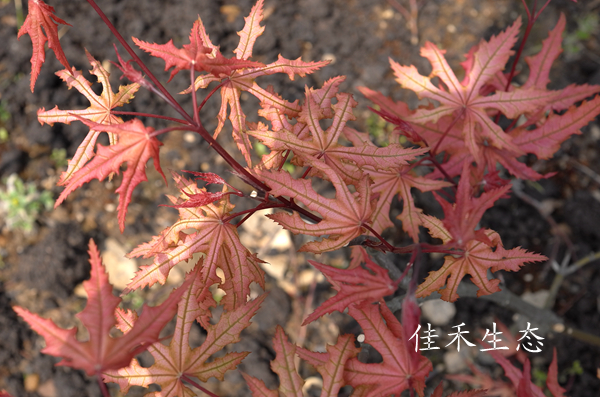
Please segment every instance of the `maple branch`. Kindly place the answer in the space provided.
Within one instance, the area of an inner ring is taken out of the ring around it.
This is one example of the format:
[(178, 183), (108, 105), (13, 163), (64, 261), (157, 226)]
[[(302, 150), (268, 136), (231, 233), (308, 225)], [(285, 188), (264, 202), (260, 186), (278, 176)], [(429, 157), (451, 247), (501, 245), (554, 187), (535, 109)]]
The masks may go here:
[(88, 2), (94, 9), (113, 34), (134, 60), (152, 81), (160, 92), (162, 97), (179, 113), (191, 124), (194, 124), (193, 120), (189, 115), (172, 96), (137, 55), (131, 47), (118, 31), (94, 0), (87, 0)]
[[(196, 124), (200, 124), (199, 115), (199, 110), (197, 106), (197, 91), (194, 89), (192, 89), (191, 92), (192, 97), (192, 101), (193, 117)], [(194, 73), (195, 70), (193, 66), (191, 67), (190, 68), (190, 73), (191, 87), (194, 87), (195, 78)]]
[(388, 251), (392, 251), (396, 248), (389, 243), (378, 233), (370, 226), (367, 224), (362, 223), (364, 224), (360, 225), (363, 227), (371, 233), (373, 234), (373, 236), (380, 240), (383, 245)]
[(162, 119), (164, 120), (176, 122), (182, 124), (187, 124), (187, 121), (181, 119), (165, 116), (147, 113), (136, 112), (118, 111), (114, 111), (114, 110), (110, 112), (113, 114), (124, 115), (128, 115), (140, 117), (146, 117)]
[(200, 390), (208, 395), (212, 397), (220, 397), (200, 385), (196, 382), (189, 378), (186, 374), (181, 374), (181, 379), (187, 382)]
[(209, 98), (229, 80), (230, 79), (225, 79), (225, 80), (219, 83), (204, 99), (201, 103), (196, 110), (196, 112), (200, 112)]
[(540, 9), (537, 13), (534, 18), (534, 20), (536, 20), (546, 7), (547, 7), (551, 0), (547, 0), (546, 2)]
[(197, 133), (208, 142), (211, 147), (231, 166), (239, 177), (255, 189), (268, 192), (271, 188), (258, 179), (242, 166), (208, 133), (202, 124), (191, 123), (190, 126), (179, 127), (179, 129), (191, 131)]
[(430, 151), (434, 156), (437, 152), (437, 150), (441, 144), (444, 139), (448, 134), (451, 129), (456, 123), (464, 114), (465, 113), (465, 109), (466, 108), (462, 107), (459, 113), (453, 120), (446, 129), (436, 144), (436, 145), (432, 151)]
[(282, 156), (283, 158), (278, 168), (276, 169), (280, 170), (282, 169), (288, 159), (289, 155), (293, 152), (289, 149), (284, 152), (285, 154)]
[(230, 215), (223, 220), (224, 223), (229, 222), (237, 217), (243, 215), (247, 215), (236, 224), (236, 228), (240, 226), (253, 214), (258, 211), (265, 209), (276, 208), (281, 208), (286, 206), (282, 202), (281, 204), (270, 202), (263, 202), (254, 208), (238, 212)]
[(102, 393), (103, 397), (111, 397), (107, 387), (105, 383), (104, 383), (102, 379), (102, 375), (99, 371), (96, 375), (96, 377), (97, 381)]
[(417, 244), (412, 244), (405, 247), (394, 247), (394, 249), (389, 251), (398, 254), (412, 254), (418, 245), (422, 253), (440, 253), (452, 255), (462, 255), (465, 251), (458, 249), (443, 249), (439, 247), (444, 247), (444, 245), (440, 246), (433, 245), (426, 243), (415, 243)]
[(529, 10), (529, 8), (525, 0), (521, 0), (524, 6), (528, 19), (532, 18), (531, 17), (531, 14)]
[(422, 161), (429, 160), (434, 166), (436, 168), (442, 173), (447, 180), (449, 182), (453, 184), (455, 188), (458, 186), (458, 183), (454, 181), (454, 180), (445, 170), (442, 166), (434, 157), (430, 152), (429, 157), (425, 157), (417, 162), (416, 164), (420, 163)]
[[(526, 0), (522, 0), (525, 7), (528, 19), (524, 35), (512, 64), (511, 68), (504, 91), (508, 91), (510, 85), (515, 73), (517, 64), (521, 56), (526, 42), (534, 24), (541, 13), (546, 7), (549, 4), (550, 0), (547, 1), (537, 14), (536, 13), (537, 0), (534, 1), (531, 11), (529, 9), (525, 1)], [(497, 114), (495, 122), (498, 123), (500, 113)]]

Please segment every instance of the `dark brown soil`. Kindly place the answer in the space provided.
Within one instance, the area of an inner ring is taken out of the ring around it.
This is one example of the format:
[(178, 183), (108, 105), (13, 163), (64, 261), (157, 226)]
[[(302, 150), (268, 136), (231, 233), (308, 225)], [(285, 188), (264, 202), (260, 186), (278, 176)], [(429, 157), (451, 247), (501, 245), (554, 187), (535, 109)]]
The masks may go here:
[[(153, 170), (148, 171), (150, 181), (139, 186), (128, 214), (126, 232), (119, 234), (114, 207), (116, 197), (106, 183), (91, 183), (76, 193), (54, 212), (43, 214), (37, 221), (37, 232), (33, 234), (4, 230), (0, 236), (0, 390), (5, 388), (14, 396), (100, 396), (98, 385), (80, 371), (52, 365), (58, 360), (40, 353), (43, 342), (11, 309), (11, 305), (19, 304), (66, 327), (73, 325), (72, 313), (81, 310), (85, 300), (74, 294), (75, 287), (88, 277), (87, 242), (92, 237), (101, 246), (111, 237), (133, 247), (160, 231), (162, 223), (174, 217), (173, 212), (157, 206), (166, 202), (164, 184)], [(353, 93), (360, 103), (356, 125), (364, 130), (368, 104), (355, 88), (363, 85), (414, 104), (416, 99), (400, 89), (389, 68), (388, 58), (426, 70), (426, 61), (419, 57), (419, 46), (411, 46), (406, 21), (383, 0), (266, 0), (266, 31), (254, 47), (257, 61), (271, 62), (279, 55), (307, 60), (335, 59), (334, 63), (308, 78), (292, 81), (278, 75), (263, 79), (289, 100), (302, 99), (305, 85), (318, 86), (335, 75), (348, 76), (341, 90)], [(71, 125), (40, 126), (35, 113), (40, 107), (87, 108), (86, 99), (67, 87), (52, 73), (62, 67), (49, 51), (33, 95), (29, 89), (31, 45), (28, 36), (18, 42), (14, 2), (4, 1), (0, 3), (0, 99), (3, 109), (10, 117), (0, 123), (9, 132), (10, 140), (0, 144), (0, 179), (15, 173), (58, 196), (60, 188), (54, 187), (58, 174), (51, 150), (65, 148), (70, 158), (88, 130), (79, 123)], [(558, 172), (555, 177), (525, 187), (525, 192), (536, 200), (554, 207), (550, 214), (571, 242), (578, 258), (600, 250), (600, 157), (598, 153), (600, 130), (597, 121), (583, 130), (583, 134), (565, 143), (554, 159), (537, 164), (539, 172)], [(165, 43), (172, 38), (177, 46), (185, 43), (193, 22), (199, 13), (212, 39), (226, 55), (233, 50), (253, 0), (145, 0), (106, 0), (98, 3), (125, 38), (133, 36), (149, 42)], [(429, 0), (419, 12), (419, 45), (431, 40), (446, 49), (450, 64), (456, 69), (465, 52), (482, 37), (489, 38), (524, 13), (517, 0)], [(507, 248), (520, 246), (561, 260), (566, 250), (544, 217), (516, 196), (500, 202), (485, 214), (482, 224), (499, 232)], [(51, 0), (57, 15), (74, 25), (60, 38), (67, 57), (77, 69), (89, 70), (83, 47), (99, 60), (115, 60), (112, 35), (86, 2)], [(236, 350), (245, 349), (253, 352), (241, 369), (265, 380), (271, 388), (278, 382), (267, 363), (275, 356), (269, 341), (275, 324), (291, 325), (302, 303), (292, 303), (285, 291), (274, 289), (259, 316), (259, 326), (249, 330)], [(594, 262), (564, 280), (553, 310), (569, 324), (592, 335), (600, 335), (600, 263)], [(598, 397), (600, 386), (595, 370), (600, 367), (600, 347), (556, 334), (533, 365), (546, 369), (554, 346), (558, 349), (560, 372), (567, 381), (568, 395), (579, 397)], [(552, 88), (561, 88), (571, 83), (600, 84), (600, 29), (582, 42), (583, 49), (554, 67)], [(188, 142), (179, 135), (167, 136), (161, 155), (162, 168), (199, 170), (208, 165), (212, 172), (230, 175), (204, 142)], [(566, 12), (569, 32), (577, 31), (577, 21), (600, 10), (599, 1), (554, 0), (535, 26), (529, 48), (539, 43), (557, 20), (559, 12)], [(516, 275), (504, 274), (507, 286), (516, 294), (550, 288), (554, 272), (547, 266), (528, 266)], [(456, 318), (476, 330), (491, 313), (510, 323), (512, 313), (492, 303), (471, 299), (460, 299)], [(143, 90), (125, 110), (165, 113), (164, 103)], [(220, 395), (249, 395), (239, 374), (233, 374), (225, 383), (209, 385)], [(207, 103), (202, 118), (208, 131), (215, 128), (219, 101), (215, 98)], [(168, 74), (162, 74), (164, 61), (142, 55), (151, 69), (166, 81)], [(176, 78), (170, 89), (174, 94), (186, 87), (188, 81)], [(583, 368), (583, 375), (565, 375), (577, 359)], [(317, 288), (317, 304), (329, 295), (323, 284)], [(417, 195), (418, 205), (428, 207), (432, 196)], [(319, 335), (309, 331), (305, 346), (318, 343)], [(247, 101), (247, 114), (256, 116), (257, 102)], [(187, 96), (180, 101), (184, 108), (192, 106)], [(118, 73), (113, 72), (113, 86), (118, 86)], [(175, 116), (174, 111), (166, 109), (166, 115)], [(393, 236), (400, 245), (403, 236)], [(139, 387), (132, 395), (143, 395)], [(581, 164), (592, 171), (586, 175)], [(239, 9), (237, 17), (229, 11)], [(523, 277), (530, 272), (534, 279)]]

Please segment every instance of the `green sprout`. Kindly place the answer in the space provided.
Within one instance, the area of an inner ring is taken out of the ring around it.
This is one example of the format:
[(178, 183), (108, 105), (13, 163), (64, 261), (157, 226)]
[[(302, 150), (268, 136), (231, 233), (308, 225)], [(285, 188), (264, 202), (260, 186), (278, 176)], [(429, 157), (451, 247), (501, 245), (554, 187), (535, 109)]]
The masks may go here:
[(21, 230), (28, 234), (34, 231), (35, 227), (35, 222), (39, 215), (42, 211), (51, 209), (53, 204), (53, 198), (50, 191), (45, 191), (39, 192), (34, 183), (26, 183), (21, 180), (18, 175), (12, 173), (4, 182), (4, 187), (0, 189), (0, 219), (4, 219), (4, 226), (10, 230)]
[(600, 26), (600, 17), (595, 13), (590, 13), (577, 19), (578, 28), (573, 32), (569, 33), (564, 36), (563, 42), (566, 58), (569, 60), (573, 60), (577, 59), (585, 48), (584, 42), (590, 39), (598, 30)]
[(53, 161), (57, 169), (67, 167), (68, 163), (67, 158), (67, 154), (66, 149), (62, 148), (58, 149), (53, 149), (51, 154), (50, 157), (52, 161)]

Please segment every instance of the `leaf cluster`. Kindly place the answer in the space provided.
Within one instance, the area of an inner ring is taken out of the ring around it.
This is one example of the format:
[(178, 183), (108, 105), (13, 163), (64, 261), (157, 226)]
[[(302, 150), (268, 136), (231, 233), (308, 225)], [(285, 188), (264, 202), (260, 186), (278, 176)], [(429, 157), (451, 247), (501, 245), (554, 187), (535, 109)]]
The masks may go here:
[[(390, 62), (398, 84), (430, 102), (415, 109), (362, 86), (359, 91), (381, 109), (377, 113), (396, 126), (383, 148), (350, 125), (357, 103), (352, 94), (339, 91), (345, 77), (334, 77), (318, 88), (306, 87), (304, 100), (291, 102), (259, 82), (261, 77), (282, 72), (291, 79), (315, 72), (328, 64), (282, 58), (268, 64), (252, 60), (254, 43), (263, 32), (264, 0), (259, 0), (251, 10), (232, 56), (227, 58), (210, 39), (200, 18), (192, 25), (188, 43), (179, 48), (170, 41), (162, 45), (132, 38), (137, 47), (165, 61), (165, 71), (171, 70), (169, 81), (184, 72), (191, 85), (180, 94), (192, 96), (193, 109), (184, 110), (106, 19), (107, 24), (132, 58), (126, 61), (117, 53), (118, 67), (130, 82), (114, 93), (104, 66), (86, 51), (92, 71), (102, 86), (102, 94), (95, 94), (88, 79), (66, 61), (57, 36), (57, 23), (64, 24), (42, 0), (29, 0), (29, 14), (18, 35), (30, 34), (33, 45), (31, 90), (45, 59), (45, 41), (66, 68), (56, 73), (69, 88), (73, 87), (90, 101), (88, 109), (39, 109), (38, 118), (42, 124), (81, 122), (91, 129), (59, 179), (63, 190), (55, 205), (68, 201), (76, 190), (94, 179), (103, 180), (123, 172), (119, 188), (118, 220), (122, 232), (127, 225), (127, 212), (136, 186), (145, 181), (148, 160), (167, 181), (160, 165), (160, 134), (193, 131), (209, 142), (248, 189), (237, 190), (216, 174), (187, 171), (206, 183), (222, 185), (221, 192), (212, 192), (174, 171), (171, 175), (180, 195), (168, 198), (179, 214), (178, 221), (132, 251), (128, 256), (149, 258), (153, 262), (140, 268), (123, 293), (165, 282), (171, 270), (186, 260), (195, 262), (184, 283), (157, 307), (144, 307), (141, 315), (118, 308), (121, 299), (114, 296), (94, 242), (90, 242), (91, 277), (84, 285), (89, 298), (86, 308), (77, 315), (90, 334), (88, 341), (77, 341), (75, 329), (65, 330), (23, 308), (14, 308), (46, 340), (45, 353), (64, 358), (59, 364), (81, 369), (105, 382), (116, 382), (125, 394), (131, 386), (161, 385), (155, 396), (192, 396), (211, 376), (222, 380), (226, 372), (235, 369), (248, 352), (216, 353), (237, 342), (266, 295), (250, 300), (251, 284), (265, 288), (264, 262), (240, 242), (238, 226), (261, 209), (279, 209), (268, 217), (292, 233), (315, 237), (298, 250), (318, 254), (353, 246), (353, 259), (348, 269), (336, 269), (314, 261), (310, 264), (325, 275), (337, 293), (306, 318), (304, 326), (333, 311), (346, 312), (360, 324), (366, 342), (382, 355), (381, 363), (363, 363), (359, 358), (360, 347), (352, 335), (343, 335), (325, 352), (311, 352), (290, 342), (282, 328), (277, 328), (273, 342), (276, 355), (270, 366), (280, 379), (279, 390), (269, 390), (262, 381), (243, 374), (254, 396), (302, 396), (303, 381), (296, 370), (295, 355), (310, 363), (323, 377), (322, 396), (337, 396), (342, 386), (351, 385), (355, 396), (397, 396), (407, 389), (422, 396), (433, 364), (409, 343), (421, 316), (416, 300), (437, 291), (445, 301), (458, 300), (457, 287), (468, 274), (482, 296), (501, 290), (495, 271), (518, 271), (525, 263), (545, 261), (547, 257), (518, 248), (506, 249), (498, 232), (478, 227), (484, 212), (510, 193), (512, 178), (535, 180), (546, 177), (519, 160), (525, 153), (549, 159), (563, 142), (600, 113), (599, 86), (570, 86), (560, 90), (548, 90), (550, 67), (561, 51), (560, 40), (566, 21), (562, 15), (537, 54), (526, 58), (530, 73), (524, 85), (517, 87), (505, 70), (519, 37), (520, 18), (503, 32), (472, 47), (463, 63), (465, 77), (460, 82), (446, 61), (443, 50), (428, 41), (420, 52), (432, 65), (432, 74), (423, 77), (415, 67)], [(116, 109), (131, 101), (140, 88), (149, 89), (180, 113), (181, 119), (146, 113), (125, 121)], [(531, 383), (529, 360), (521, 371), (496, 354), (519, 397), (543, 396), (541, 389)], [(395, 280), (366, 253), (365, 246), (384, 252), (412, 254), (401, 278)], [(200, 119), (200, 109), (218, 90), (221, 98), (217, 128), (209, 134)], [(433, 192), (445, 215), (440, 219), (416, 206), (411, 189)], [(420, 281), (414, 267), (428, 251), (445, 254), (443, 266)], [(399, 322), (383, 299), (396, 294), (403, 278), (413, 270)], [(260, 100), (262, 122), (248, 123), (242, 105), (243, 92)], [(398, 222), (414, 244), (398, 247), (381, 235)], [(243, 164), (215, 141), (226, 129), (226, 119)], [(187, 335), (195, 321), (208, 333), (201, 346), (191, 349)], [(557, 381), (556, 355), (548, 374), (548, 388), (555, 397), (564, 395)], [(218, 306), (210, 291), (216, 286), (225, 292), (222, 316), (213, 320), (211, 309)], [(176, 313), (177, 322), (168, 346), (157, 335)], [(315, 180), (331, 183), (336, 197), (328, 198), (314, 188)], [(133, 356), (147, 349), (156, 363), (144, 368)], [(165, 122), (167, 126), (158, 130), (145, 126), (143, 119), (149, 116)], [(259, 203), (253, 209), (236, 212), (236, 201), (246, 199)], [(393, 199), (402, 200), (402, 212), (395, 220), (389, 217)], [(253, 156), (256, 141), (269, 149), (259, 160)], [(455, 397), (484, 396), (482, 389), (451, 394)], [(292, 175), (283, 165), (289, 160), (303, 172)], [(421, 228), (441, 243), (423, 243)], [(95, 143), (102, 132), (111, 138), (108, 146)], [(121, 337), (109, 336), (113, 326), (121, 330)], [(512, 120), (505, 129), (499, 125), (499, 119)], [(441, 384), (432, 395), (442, 397)], [(197, 94), (207, 94), (199, 105)], [(102, 18), (101, 9), (90, 0)]]

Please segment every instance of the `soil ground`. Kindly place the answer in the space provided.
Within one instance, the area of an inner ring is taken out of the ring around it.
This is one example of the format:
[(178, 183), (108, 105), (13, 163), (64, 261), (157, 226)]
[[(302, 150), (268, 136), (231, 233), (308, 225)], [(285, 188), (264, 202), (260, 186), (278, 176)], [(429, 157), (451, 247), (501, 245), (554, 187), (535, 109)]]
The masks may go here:
[[(58, 360), (40, 353), (44, 343), (9, 307), (16, 304), (54, 320), (63, 327), (73, 326), (72, 314), (84, 306), (79, 284), (88, 276), (86, 245), (92, 237), (106, 253), (111, 246), (126, 251), (147, 240), (175, 219), (173, 211), (157, 205), (166, 203), (164, 183), (151, 169), (150, 180), (139, 187), (128, 214), (126, 231), (121, 235), (116, 224), (114, 183), (91, 183), (55, 210), (39, 215), (34, 233), (3, 229), (0, 240), (0, 389), (6, 388), (13, 396), (100, 396), (97, 384), (79, 371), (53, 365)], [(291, 81), (278, 75), (263, 80), (288, 100), (303, 99), (304, 86), (320, 86), (328, 77), (347, 75), (341, 90), (352, 93), (360, 103), (356, 127), (365, 130), (369, 104), (356, 89), (364, 85), (415, 105), (417, 99), (400, 89), (390, 70), (388, 58), (404, 64), (415, 64), (424, 74), (429, 66), (419, 55), (419, 46), (429, 40), (441, 46), (455, 71), (470, 46), (501, 31), (524, 12), (518, 0), (427, 0), (419, 11), (418, 45), (412, 45), (406, 21), (384, 0), (265, 0), (266, 29), (254, 48), (257, 61), (272, 62), (280, 54), (288, 58), (310, 60), (333, 59), (332, 64), (308, 78)], [(69, 159), (87, 132), (81, 124), (40, 126), (35, 113), (40, 107), (86, 108), (86, 100), (74, 90), (68, 90), (52, 72), (62, 68), (50, 51), (32, 95), (29, 88), (31, 46), (28, 36), (18, 41), (14, 2), (6, 0), (0, 2), (0, 121), (10, 137), (0, 144), (0, 179), (15, 173), (57, 197), (61, 189), (55, 187), (61, 164), (52, 150), (65, 149)], [(551, 228), (546, 217), (514, 195), (487, 212), (481, 225), (499, 231), (507, 248), (519, 246), (561, 260), (566, 250), (556, 231), (567, 236), (578, 259), (600, 250), (600, 159), (598, 152), (600, 126), (594, 121), (578, 136), (565, 143), (554, 159), (537, 163), (538, 172), (557, 172), (556, 176), (525, 187), (524, 192), (541, 203), (559, 227)], [(235, 48), (244, 17), (252, 7), (252, 0), (145, 0), (107, 0), (98, 3), (125, 38), (133, 36), (149, 42), (184, 44), (195, 19), (200, 14), (213, 42), (227, 55)], [(299, 323), (311, 282), (302, 283), (306, 259), (273, 248), (262, 254), (286, 257), (293, 284), (280, 275), (268, 278), (273, 290), (254, 327), (248, 330), (238, 348), (254, 352), (240, 368), (265, 380), (272, 388), (278, 383), (267, 362), (275, 356), (269, 342), (275, 325), (281, 323), (294, 338), (303, 338), (305, 347), (315, 348), (330, 340), (338, 332), (357, 332), (341, 313), (300, 336), (295, 326)], [(579, 24), (600, 11), (600, 1), (553, 0), (534, 29), (529, 44), (530, 54), (555, 24), (561, 11), (566, 14), (573, 45), (552, 71), (552, 88), (558, 89), (572, 83), (600, 84), (600, 27), (585, 37)], [(83, 47), (99, 60), (115, 60), (112, 35), (86, 2), (60, 1), (50, 1), (59, 16), (74, 26), (62, 31), (61, 43), (71, 64), (85, 71), (89, 69)], [(600, 390), (596, 369), (600, 367), (600, 347), (560, 334), (548, 336), (548, 343), (533, 362), (536, 368), (547, 368), (554, 347), (558, 349), (561, 380), (565, 383), (571, 397), (598, 397)], [(591, 263), (563, 281), (553, 310), (569, 325), (598, 337), (600, 326), (600, 263)], [(209, 170), (227, 176), (226, 168), (204, 143), (183, 134), (171, 134), (160, 151), (163, 169)], [(488, 301), (460, 298), (452, 324), (463, 322), (474, 332), (493, 316), (511, 324), (513, 313)], [(554, 274), (548, 265), (528, 266), (517, 274), (503, 275), (509, 289), (519, 295), (548, 290)], [(212, 382), (208, 386), (221, 396), (249, 395), (239, 374), (231, 374), (224, 383)], [(160, 100), (141, 90), (127, 110), (150, 112), (165, 109)], [(219, 100), (208, 101), (202, 116), (208, 131), (215, 128)], [(314, 291), (315, 304), (331, 296), (326, 283), (319, 283)], [(166, 81), (163, 60), (143, 58)], [(444, 356), (430, 357), (436, 366), (435, 384), (441, 379)], [(173, 94), (186, 87), (186, 80), (175, 78)], [(247, 114), (256, 115), (257, 103), (247, 100)], [(426, 207), (432, 196), (418, 195), (418, 204)], [(159, 300), (159, 293), (147, 290), (142, 297)], [(400, 245), (405, 236), (390, 236)], [(118, 73), (113, 73), (113, 85), (118, 86)], [(181, 102), (184, 107), (191, 105), (186, 97)], [(195, 338), (201, 341), (202, 333), (198, 328)], [(574, 370), (577, 360), (584, 372)], [(291, 239), (292, 248), (301, 241)], [(305, 367), (303, 376), (312, 375)]]

